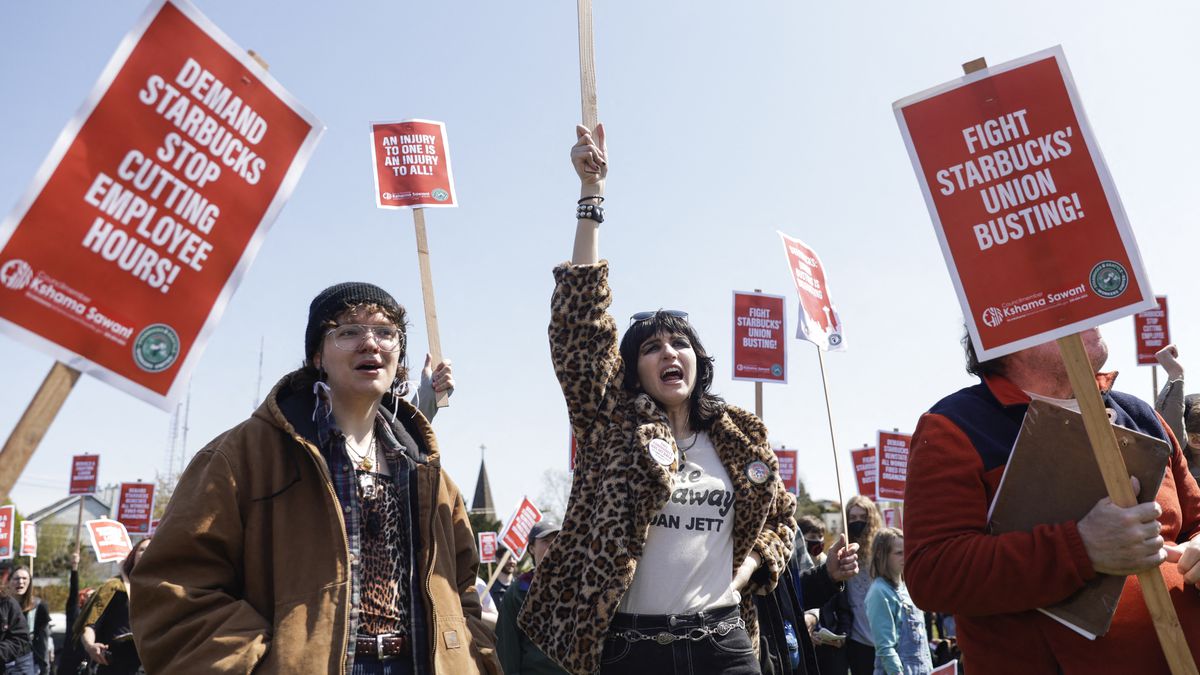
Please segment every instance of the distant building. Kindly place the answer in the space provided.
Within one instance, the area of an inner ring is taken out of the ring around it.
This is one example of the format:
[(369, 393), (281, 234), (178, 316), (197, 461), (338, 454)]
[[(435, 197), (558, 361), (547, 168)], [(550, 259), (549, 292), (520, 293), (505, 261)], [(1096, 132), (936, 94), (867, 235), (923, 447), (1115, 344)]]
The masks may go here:
[(479, 514), (491, 520), (497, 519), (484, 459), (481, 455), (481, 463), (470, 511), (471, 514)]
[(110, 517), (111, 506), (92, 495), (75, 495), (60, 500), (46, 507), (25, 516), (25, 520), (35, 522), (40, 526), (44, 524), (76, 526), (78, 520), (80, 499), (83, 499), (84, 521)]

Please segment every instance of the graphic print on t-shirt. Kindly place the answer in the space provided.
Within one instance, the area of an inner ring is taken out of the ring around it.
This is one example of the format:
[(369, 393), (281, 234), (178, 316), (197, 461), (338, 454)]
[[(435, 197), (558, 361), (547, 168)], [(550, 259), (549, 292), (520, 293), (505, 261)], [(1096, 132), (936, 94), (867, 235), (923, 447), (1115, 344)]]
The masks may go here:
[(682, 464), (673, 481), (674, 486), (667, 505), (651, 522), (652, 526), (673, 529), (722, 532), (734, 504), (734, 493), (724, 488), (729, 484), (706, 472), (698, 465), (690, 461)]
[(731, 480), (707, 434), (701, 432), (693, 439), (678, 439), (677, 444), (684, 452), (686, 459), (671, 477), (671, 494), (661, 510), (651, 518), (646, 535), (646, 543), (631, 584), (619, 606), (619, 611), (643, 614), (687, 613), (735, 605), (740, 597), (732, 587), (733, 569), (733, 523), (736, 509)]

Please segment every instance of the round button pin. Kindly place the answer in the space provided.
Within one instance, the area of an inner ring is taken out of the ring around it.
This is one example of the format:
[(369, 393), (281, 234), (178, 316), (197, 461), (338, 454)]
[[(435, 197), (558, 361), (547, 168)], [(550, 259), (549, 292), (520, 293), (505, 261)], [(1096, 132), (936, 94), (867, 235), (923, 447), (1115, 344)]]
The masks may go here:
[(665, 466), (671, 465), (675, 457), (675, 453), (670, 443), (663, 439), (659, 438), (655, 438), (650, 441), (648, 445), (649, 452), (654, 460), (659, 464)]
[(759, 459), (750, 463), (746, 468), (746, 475), (754, 484), (761, 484), (766, 482), (770, 475), (770, 471), (766, 464)]

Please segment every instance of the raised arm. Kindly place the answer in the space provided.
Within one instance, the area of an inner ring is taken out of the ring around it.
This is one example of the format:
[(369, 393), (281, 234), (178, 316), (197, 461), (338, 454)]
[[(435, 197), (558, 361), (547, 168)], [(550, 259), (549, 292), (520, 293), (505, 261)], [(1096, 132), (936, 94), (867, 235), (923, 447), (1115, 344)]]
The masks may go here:
[(608, 311), (611, 301), (611, 293), (607, 283), (607, 265), (598, 258), (597, 233), (600, 223), (583, 212), (590, 206), (600, 208), (607, 171), (603, 126), (598, 124), (594, 135), (584, 126), (576, 126), (577, 140), (571, 151), (571, 160), (581, 183), (581, 197), (572, 261), (554, 268), (556, 286), (551, 305), (551, 320), (549, 332), (552, 360), (565, 397), (574, 432), (580, 440), (580, 461), (584, 461), (590, 445), (585, 440), (598, 421), (606, 402), (611, 406), (613, 387), (619, 388), (620, 360), (618, 353), (616, 323)]
[[(594, 132), (581, 125), (576, 126), (577, 140), (571, 151), (572, 163), (580, 179), (581, 184), (579, 205), (584, 206), (599, 206), (603, 202), (605, 181), (607, 174), (607, 161), (604, 129), (603, 124), (597, 124)], [(590, 218), (578, 218), (572, 258), (572, 264), (577, 265), (595, 264), (599, 261), (598, 246), (598, 232), (600, 223)]]

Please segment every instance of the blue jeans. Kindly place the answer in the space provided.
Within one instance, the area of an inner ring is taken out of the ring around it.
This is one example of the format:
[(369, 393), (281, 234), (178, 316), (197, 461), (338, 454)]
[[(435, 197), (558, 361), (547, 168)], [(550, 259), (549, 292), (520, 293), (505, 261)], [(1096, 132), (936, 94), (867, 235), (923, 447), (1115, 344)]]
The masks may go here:
[(761, 671), (748, 634), (744, 628), (735, 628), (723, 636), (713, 633), (697, 640), (681, 639), (665, 645), (652, 640), (631, 642), (622, 637), (614, 636), (614, 632), (632, 630), (649, 635), (667, 632), (680, 636), (704, 626), (712, 627), (722, 621), (731, 622), (741, 617), (737, 606), (733, 606), (706, 612), (683, 615), (639, 615), (618, 613), (613, 620), (602, 653), (600, 674), (606, 675), (759, 675)]
[(414, 671), (411, 654), (388, 660), (382, 661), (372, 656), (362, 656), (356, 653), (351, 675), (413, 675)]
[(2, 672), (20, 675), (36, 675), (37, 670), (31, 651), (14, 660), (3, 665)]

